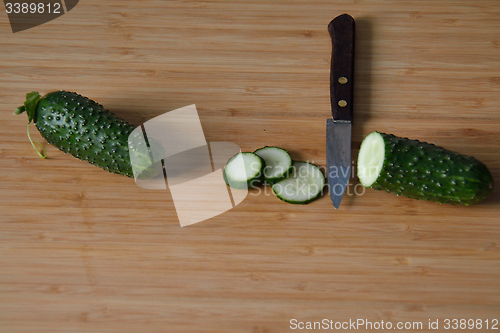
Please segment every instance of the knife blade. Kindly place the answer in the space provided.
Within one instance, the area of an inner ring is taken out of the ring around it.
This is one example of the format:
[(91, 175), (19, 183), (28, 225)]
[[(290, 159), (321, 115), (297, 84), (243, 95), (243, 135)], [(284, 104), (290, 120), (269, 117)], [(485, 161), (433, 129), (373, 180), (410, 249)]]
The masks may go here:
[(338, 208), (346, 190), (351, 172), (351, 138), (353, 111), (353, 90), (354, 68), (354, 39), (355, 23), (353, 18), (347, 14), (342, 14), (333, 19), (328, 26), (328, 30), (331, 38), (332, 46), (332, 50), (330, 76), (330, 96), (331, 102), (332, 118), (327, 119), (326, 136), (327, 176), (330, 197), (335, 208)]

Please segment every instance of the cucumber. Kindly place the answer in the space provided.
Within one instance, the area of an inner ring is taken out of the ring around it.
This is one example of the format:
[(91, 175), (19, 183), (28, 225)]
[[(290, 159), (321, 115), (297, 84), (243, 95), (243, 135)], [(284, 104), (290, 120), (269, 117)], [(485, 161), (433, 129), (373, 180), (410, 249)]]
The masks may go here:
[(295, 161), (294, 160), (290, 174), (288, 177), (272, 185), (273, 191), (280, 200), (293, 204), (306, 204), (314, 200), (319, 197), (325, 185), (325, 178), (322, 172), (316, 165), (307, 162)]
[[(24, 105), (16, 109), (15, 113), (19, 114), (26, 111), (28, 118), (28, 126), (33, 121), (41, 135), (52, 145), (64, 152), (113, 173), (130, 177), (134, 177), (129, 154), (128, 140), (130, 133), (135, 129), (132, 125), (105, 109), (99, 104), (77, 93), (63, 90), (49, 93), (42, 97), (36, 92), (28, 93)], [(139, 155), (138, 151), (132, 148), (138, 158), (134, 158), (134, 167), (145, 177), (153, 177), (158, 171), (148, 174), (148, 169), (152, 164), (149, 155)]]
[(277, 182), (286, 178), (291, 170), (292, 166), (292, 159), (286, 150), (276, 147), (271, 146), (267, 146), (258, 149), (253, 152), (265, 161), (264, 175), (266, 183), (271, 185)]
[(442, 203), (468, 205), (476, 204), (487, 197), (493, 191), (493, 179), (491, 173), (485, 165), (473, 157), (462, 155), (432, 144), (395, 136), (391, 134), (372, 132), (362, 142), (358, 158), (358, 177), (362, 185), (366, 187), (406, 196), (410, 198), (428, 200)]
[(256, 154), (249, 152), (242, 152), (244, 153), (239, 153), (231, 157), (225, 165), (223, 176), (226, 183), (229, 186), (236, 189), (245, 189), (257, 185), (263, 181), (263, 170), (265, 166), (264, 160)]

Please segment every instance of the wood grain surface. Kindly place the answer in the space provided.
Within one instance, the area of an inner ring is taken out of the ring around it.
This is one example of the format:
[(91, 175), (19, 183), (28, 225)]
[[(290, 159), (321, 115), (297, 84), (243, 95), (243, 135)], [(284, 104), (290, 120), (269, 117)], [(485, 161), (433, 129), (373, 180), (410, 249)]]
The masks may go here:
[[(232, 141), (247, 151), (271, 144), (290, 150), (292, 157), (325, 165), (325, 126), (329, 111), (329, 67), (331, 48), (327, 25), (335, 16), (348, 12), (357, 20), (353, 144), (354, 158), (365, 135), (375, 130), (430, 142), (477, 158), (489, 166), (497, 185), (500, 181), (500, 8), (498, 0), (370, 1), (366, 0), (222, 1), (152, 1), (85, 0), (59, 19), (13, 34), (6, 13), (0, 14), (0, 332), (218, 332), (267, 333), (299, 331), (289, 321), (312, 322), (326, 319), (341, 323), (361, 319), (380, 322), (423, 322), (422, 332), (429, 332), (428, 322), (439, 320), (439, 331), (444, 331), (446, 319), (482, 319), (483, 327), (463, 331), (484, 333), (500, 315), (500, 198), (498, 185), (489, 199), (474, 207), (456, 207), (418, 201), (370, 190), (353, 195), (355, 178), (338, 211), (334, 209), (327, 195), (306, 206), (287, 205), (268, 191), (252, 192), (238, 207), (211, 219), (182, 229), (179, 225), (170, 192), (141, 189), (129, 178), (108, 173), (65, 154), (46, 144), (48, 159), (40, 159), (26, 138), (26, 115), (12, 115), (29, 91), (73, 90), (91, 98), (136, 125), (165, 112), (191, 104), (197, 106), (207, 141)], [(360, 326), (359, 331), (383, 331)], [(33, 126), (33, 138), (42, 140)]]

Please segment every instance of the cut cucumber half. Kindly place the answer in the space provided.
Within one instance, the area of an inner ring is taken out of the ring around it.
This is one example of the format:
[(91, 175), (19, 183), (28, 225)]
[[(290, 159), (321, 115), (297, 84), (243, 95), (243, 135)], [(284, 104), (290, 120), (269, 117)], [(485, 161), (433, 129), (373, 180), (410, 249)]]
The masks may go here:
[(362, 142), (358, 158), (358, 177), (362, 185), (377, 190), (382, 190), (416, 199), (430, 200), (441, 203), (469, 205), (477, 203), (487, 197), (493, 191), (493, 179), (491, 173), (484, 164), (473, 157), (460, 154), (429, 143), (398, 137), (391, 134), (372, 132)]
[(267, 147), (260, 148), (254, 151), (254, 153), (262, 158), (265, 162), (264, 173), (265, 181), (269, 184), (273, 184), (277, 182), (286, 178), (291, 170), (293, 161), (287, 151), (281, 148), (270, 146), (265, 146)]
[[(363, 140), (358, 157), (358, 177), (361, 183), (365, 187), (371, 187), (375, 182), (380, 174), (383, 166), (385, 154), (385, 143), (382, 135), (377, 132), (372, 132)], [(360, 172), (361, 169), (364, 172)]]
[(243, 189), (248, 188), (261, 182), (263, 178), (263, 170), (265, 166), (264, 160), (256, 154), (249, 152), (242, 152), (244, 153), (239, 153), (231, 157), (226, 164), (224, 171), (224, 179), (227, 185), (236, 189)]
[(316, 165), (306, 162), (301, 162), (295, 161), (292, 166), (292, 170), (287, 178), (276, 183), (272, 187), (273, 191), (279, 199), (288, 203), (295, 204), (306, 204), (314, 200), (319, 197), (325, 185), (325, 178), (321, 170)]

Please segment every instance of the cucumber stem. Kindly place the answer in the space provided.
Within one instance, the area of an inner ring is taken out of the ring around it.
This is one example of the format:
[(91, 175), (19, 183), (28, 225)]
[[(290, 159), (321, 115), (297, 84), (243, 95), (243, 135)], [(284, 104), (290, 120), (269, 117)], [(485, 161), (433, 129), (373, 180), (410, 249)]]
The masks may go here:
[(48, 158), (47, 157), (45, 149), (43, 145), (39, 141), (35, 140), (41, 147), (42, 152), (39, 151), (35, 146), (30, 136), (29, 129), (30, 125), (28, 122), (27, 129), (27, 133), (29, 140), (31, 143), (33, 147), (37, 152), (40, 157), (44, 159)]
[(23, 113), (25, 110), (25, 106), (23, 105), (24, 106), (17, 107), (14, 112), (14, 114), (18, 115)]
[(37, 92), (26, 93), (26, 100), (23, 105), (15, 109), (14, 114), (19, 115), (26, 111), (28, 116), (27, 135), (29, 140), (33, 147), (41, 158), (46, 159), (47, 157), (45, 149), (43, 145), (39, 141), (35, 140), (41, 147), (41, 152), (37, 149), (30, 136), (29, 127), (30, 123), (34, 120), (36, 111), (37, 105), (41, 98), (41, 95)]

